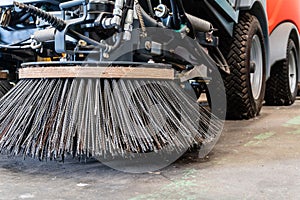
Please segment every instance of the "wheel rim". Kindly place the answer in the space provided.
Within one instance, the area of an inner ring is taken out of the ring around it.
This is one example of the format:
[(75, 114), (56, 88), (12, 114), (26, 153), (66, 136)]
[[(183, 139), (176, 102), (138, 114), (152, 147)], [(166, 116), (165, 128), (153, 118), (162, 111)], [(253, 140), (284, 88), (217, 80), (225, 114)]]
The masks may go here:
[(252, 38), (250, 57), (250, 62), (253, 67), (252, 71), (250, 68), (250, 80), (252, 92), (253, 96), (255, 100), (259, 99), (262, 88), (263, 74), (263, 58), (262, 47), (259, 36), (258, 35), (254, 35), (253, 40)]
[(291, 94), (293, 94), (296, 88), (297, 79), (296, 72), (296, 60), (295, 56), (294, 51), (290, 51), (288, 56), (289, 64), (289, 82), (290, 90)]

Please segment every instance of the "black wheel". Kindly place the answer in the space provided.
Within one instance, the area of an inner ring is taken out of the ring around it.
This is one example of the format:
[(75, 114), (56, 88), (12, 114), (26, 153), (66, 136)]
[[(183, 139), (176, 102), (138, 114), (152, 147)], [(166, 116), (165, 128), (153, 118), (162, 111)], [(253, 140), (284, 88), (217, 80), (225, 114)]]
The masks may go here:
[(4, 96), (12, 87), (12, 85), (8, 82), (10, 81), (4, 80), (0, 80), (0, 98)]
[(294, 41), (291, 39), (289, 39), (287, 47), (286, 55), (285, 59), (277, 63), (271, 68), (271, 72), (270, 77), (267, 82), (267, 87), (265, 99), (267, 105), (289, 105), (293, 104), (296, 98), (298, 89), (297, 85), (298, 79), (297, 73), (298, 59), (298, 55), (296, 47)]
[(227, 60), (230, 67), (231, 73), (230, 75), (224, 75), (223, 77), (226, 90), (227, 100), (227, 118), (232, 119), (247, 119), (252, 118), (258, 115), (261, 109), (264, 100), (266, 72), (266, 54), (264, 38), (260, 24), (256, 17), (247, 13), (241, 15), (239, 22), (235, 26), (233, 38), (227, 56)]

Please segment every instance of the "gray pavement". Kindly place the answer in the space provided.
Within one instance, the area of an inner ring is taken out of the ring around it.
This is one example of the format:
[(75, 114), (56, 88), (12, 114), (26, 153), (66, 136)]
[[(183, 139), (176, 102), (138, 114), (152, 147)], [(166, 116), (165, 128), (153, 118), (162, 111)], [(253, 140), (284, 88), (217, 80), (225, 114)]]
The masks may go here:
[(109, 168), (95, 160), (88, 160), (84, 162), (79, 162), (70, 158), (63, 163), (54, 161), (43, 162), (27, 158), (26, 159), (10, 157), (6, 155), (0, 155), (0, 199), (107, 199), (129, 199), (133, 200), (164, 199), (286, 199), (300, 199), (300, 99), (291, 107), (264, 107), (260, 116), (253, 120), (235, 121), (227, 121), (222, 135), (217, 145), (207, 158), (203, 159), (197, 158), (197, 153), (193, 152), (187, 153), (171, 165), (159, 171), (140, 174), (132, 174), (120, 172)]

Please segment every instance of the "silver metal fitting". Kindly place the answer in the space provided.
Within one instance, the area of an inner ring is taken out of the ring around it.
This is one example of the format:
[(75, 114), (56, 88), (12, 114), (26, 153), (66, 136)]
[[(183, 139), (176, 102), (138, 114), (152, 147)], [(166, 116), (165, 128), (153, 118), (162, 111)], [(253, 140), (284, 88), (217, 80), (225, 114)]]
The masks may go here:
[(169, 10), (167, 6), (163, 4), (159, 4), (155, 9), (154, 7), (155, 13), (155, 15), (160, 18), (164, 18), (168, 16), (169, 14)]

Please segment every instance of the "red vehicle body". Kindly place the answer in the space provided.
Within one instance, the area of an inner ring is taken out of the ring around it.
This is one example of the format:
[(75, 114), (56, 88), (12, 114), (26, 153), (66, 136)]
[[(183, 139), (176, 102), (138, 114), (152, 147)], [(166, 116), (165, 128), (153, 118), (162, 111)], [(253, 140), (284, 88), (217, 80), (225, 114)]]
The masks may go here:
[(300, 78), (299, 59), (299, 48), (300, 50), (299, 42), (300, 14), (300, 0), (267, 0), (267, 7), (270, 41), (270, 63), (271, 69), (268, 77), (265, 100), (267, 104), (274, 105), (290, 105), (294, 103), (297, 94), (298, 88), (297, 86)]
[(271, 34), (274, 29), (279, 25), (282, 23), (289, 22), (293, 24), (298, 28), (300, 27), (300, 1), (298, 0), (268, 0), (267, 2), (267, 6), (269, 29), (269, 33)]

